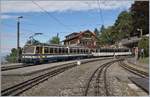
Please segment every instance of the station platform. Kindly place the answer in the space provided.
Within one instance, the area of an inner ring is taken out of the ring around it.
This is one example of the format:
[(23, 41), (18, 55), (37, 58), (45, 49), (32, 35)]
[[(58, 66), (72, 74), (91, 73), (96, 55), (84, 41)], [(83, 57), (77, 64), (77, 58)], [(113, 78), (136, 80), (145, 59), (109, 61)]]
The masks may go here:
[(141, 78), (131, 77), (129, 79), (138, 86), (144, 90), (148, 93), (149, 93), (149, 79), (145, 78)]
[(13, 63), (11, 64), (5, 64), (1, 65), (1, 68), (6, 67), (15, 66), (19, 66), (24, 64), (22, 63)]
[(135, 65), (135, 66), (139, 66), (144, 69), (149, 69), (149, 64), (140, 63), (139, 61), (135, 61), (137, 60), (133, 57), (131, 58), (126, 59), (129, 61), (127, 62)]
[[(47, 70), (55, 66), (57, 66), (65, 64), (69, 64), (76, 63), (76, 65), (78, 60), (73, 60), (71, 61), (60, 62), (54, 63), (44, 64), (32, 66), (26, 67), (15, 69), (4, 71), (1, 72), (1, 75), (8, 76), (19, 76), (28, 75), (42, 71)], [(84, 63), (92, 61), (100, 60), (105, 59), (110, 59), (113, 57), (108, 57), (110, 58), (98, 58), (84, 59), (80, 60), (82, 65), (83, 62)]]
[(149, 73), (149, 68), (148, 67), (144, 67), (138, 64), (136, 64), (126, 61), (124, 61), (127, 65), (138, 70), (145, 72), (145, 73)]

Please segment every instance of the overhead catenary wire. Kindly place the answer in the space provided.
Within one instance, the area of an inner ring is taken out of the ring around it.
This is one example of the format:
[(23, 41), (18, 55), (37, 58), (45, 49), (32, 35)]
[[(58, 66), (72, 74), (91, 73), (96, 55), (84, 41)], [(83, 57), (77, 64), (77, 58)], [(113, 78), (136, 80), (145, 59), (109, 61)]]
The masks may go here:
[[(28, 34), (28, 35), (24, 37), (27, 38), (27, 36), (36, 32), (30, 31), (32, 30), (22, 28), (23, 32), (27, 32), (26, 33), (22, 33), (19, 35)], [(4, 24), (3, 28), (4, 30), (4, 27), (8, 27), (13, 29), (15, 26), (15, 25), (6, 24), (2, 23)]]
[[(104, 20), (101, 8), (100, 1), (101, 0), (97, 0), (97, 2), (99, 9), (99, 13), (102, 23), (100, 24), (104, 25)], [(110, 41), (111, 40), (106, 32), (105, 31), (106, 38)]]
[(67, 26), (58, 19), (52, 15), (46, 10), (39, 5), (38, 3), (33, 0), (31, 0), (31, 2), (40, 8), (43, 12), (44, 13), (48, 15), (50, 17), (56, 21), (64, 27), (70, 30), (71, 30), (73, 29)]
[(97, 0), (98, 6), (99, 11), (98, 9), (99, 13), (102, 23), (100, 24), (104, 25), (104, 20), (101, 7), (100, 2), (100, 0)]

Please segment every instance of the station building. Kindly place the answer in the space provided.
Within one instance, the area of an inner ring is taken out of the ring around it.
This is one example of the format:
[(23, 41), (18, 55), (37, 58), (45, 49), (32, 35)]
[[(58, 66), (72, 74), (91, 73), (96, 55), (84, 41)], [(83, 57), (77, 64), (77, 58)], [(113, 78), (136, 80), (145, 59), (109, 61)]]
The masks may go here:
[(65, 35), (65, 40), (63, 40), (64, 44), (64, 45), (69, 46), (82, 46), (90, 48), (95, 48), (96, 46), (96, 34), (95, 33), (90, 31), (91, 30), (85, 30), (87, 31), (75, 32), (74, 32), (66, 36)]
[(129, 38), (125, 38), (120, 41), (120, 44), (126, 47), (130, 48), (137, 47), (138, 46), (138, 42), (142, 39), (142, 36), (148, 36), (149, 38), (149, 34), (146, 33), (146, 34), (141, 35), (140, 37), (135, 35), (136, 36), (133, 36)]

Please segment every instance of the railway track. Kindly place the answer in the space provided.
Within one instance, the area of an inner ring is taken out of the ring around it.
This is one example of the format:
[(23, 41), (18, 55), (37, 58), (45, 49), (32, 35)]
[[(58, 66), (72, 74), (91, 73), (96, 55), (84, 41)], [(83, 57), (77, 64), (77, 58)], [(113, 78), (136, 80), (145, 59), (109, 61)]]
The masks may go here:
[(74, 64), (65, 64), (67, 65), (62, 65), (55, 68), (49, 72), (48, 72), (44, 74), (42, 74), (38, 76), (33, 78), (20, 83), (16, 85), (10, 87), (1, 91), (1, 95), (4, 96), (16, 96), (33, 87), (34, 86), (39, 84), (45, 81), (54, 76), (56, 76), (56, 75), (61, 73), (64, 72), (64, 71), (74, 67), (78, 65)]
[(34, 66), (36, 64), (22, 64), (20, 65), (16, 65), (12, 66), (14, 65), (10, 66), (5, 66), (1, 67), (1, 71), (5, 71), (15, 69), (26, 67), (30, 66)]
[(119, 65), (126, 70), (139, 76), (144, 78), (148, 78), (149, 76), (149, 74), (147, 72), (139, 70), (133, 67), (128, 65), (122, 61), (121, 62), (120, 60)]
[[(35, 64), (25, 64), (24, 62), (23, 64), (17, 65), (7, 66), (3, 66), (1, 67), (1, 71), (5, 71), (15, 69), (27, 67), (31, 66), (35, 66)], [(106, 58), (104, 58), (100, 60), (110, 59), (110, 57)], [(36, 64), (37, 65), (45, 65), (43, 64)], [(50, 62), (53, 63), (57, 63), (55, 62)], [(95, 61), (94, 59), (93, 61)], [(89, 62), (88, 60), (87, 62)], [(84, 63), (86, 63), (85, 61)], [(91, 62), (92, 62), (92, 61), (91, 60)]]
[(102, 65), (95, 70), (91, 76), (88, 81), (85, 89), (84, 96), (88, 96), (91, 92), (91, 89), (93, 94), (94, 92), (94, 96), (110, 96), (109, 89), (108, 88), (106, 74), (107, 70), (109, 67), (110, 66), (115, 62), (119, 60), (114, 60), (112, 61), (111, 61)]
[(149, 73), (138, 69), (134, 67), (128, 65), (122, 61), (120, 61), (119, 64), (121, 67), (130, 72), (134, 74), (139, 76), (140, 78), (129, 77), (129, 81), (130, 79), (131, 81), (132, 82), (138, 86), (143, 90), (149, 94), (149, 86), (148, 88), (149, 82)]

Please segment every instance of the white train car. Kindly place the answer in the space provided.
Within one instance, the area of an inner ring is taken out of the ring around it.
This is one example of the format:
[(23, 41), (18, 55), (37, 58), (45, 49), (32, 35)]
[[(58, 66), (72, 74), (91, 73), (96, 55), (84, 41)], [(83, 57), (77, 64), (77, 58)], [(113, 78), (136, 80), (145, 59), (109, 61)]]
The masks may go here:
[(92, 55), (96, 57), (101, 57), (114, 56), (127, 56), (132, 54), (133, 53), (129, 50), (131, 49), (125, 48), (100, 48), (102, 49), (97, 49), (92, 52)]

